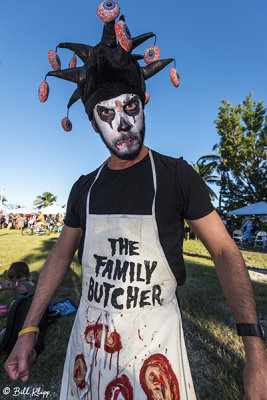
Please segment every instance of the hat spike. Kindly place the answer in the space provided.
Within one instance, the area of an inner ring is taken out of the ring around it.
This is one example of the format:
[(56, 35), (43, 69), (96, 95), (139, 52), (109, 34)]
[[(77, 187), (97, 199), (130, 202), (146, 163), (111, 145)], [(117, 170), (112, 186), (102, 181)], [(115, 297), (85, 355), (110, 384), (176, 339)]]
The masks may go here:
[[(69, 109), (74, 103), (80, 99), (80, 92), (78, 88), (76, 88), (76, 89), (73, 93), (69, 101), (67, 106), (68, 110), (69, 110)], [(68, 117), (68, 114), (67, 115)]]
[(150, 33), (143, 34), (138, 36), (134, 38), (132, 38), (132, 50), (139, 46), (140, 45), (148, 39), (156, 35), (152, 32), (148, 32)]
[(116, 47), (117, 44), (115, 30), (115, 21), (110, 21), (112, 22), (106, 22), (104, 25), (103, 32), (101, 40), (101, 44), (102, 43), (109, 47)]
[(85, 44), (73, 43), (65, 42), (67, 43), (61, 43), (56, 47), (59, 48), (65, 48), (70, 50), (77, 54), (84, 63), (85, 63), (88, 58), (90, 55), (93, 47)]
[(120, 66), (124, 66), (126, 63), (128, 59), (128, 54), (122, 47), (118, 42), (118, 44), (116, 52), (116, 61)]
[(84, 67), (79, 67), (75, 68), (71, 68), (63, 70), (56, 71), (52, 71), (48, 72), (46, 76), (54, 76), (58, 78), (70, 81), (75, 83), (80, 84), (84, 83), (86, 79), (86, 71)]
[(132, 54), (132, 55), (136, 60), (140, 60), (144, 58), (144, 55), (138, 54)]
[(145, 66), (146, 67), (141, 67), (142, 70), (144, 75), (144, 79), (146, 80), (150, 78), (164, 68), (170, 63), (175, 60), (173, 58), (170, 58), (166, 59), (158, 60), (152, 63)]

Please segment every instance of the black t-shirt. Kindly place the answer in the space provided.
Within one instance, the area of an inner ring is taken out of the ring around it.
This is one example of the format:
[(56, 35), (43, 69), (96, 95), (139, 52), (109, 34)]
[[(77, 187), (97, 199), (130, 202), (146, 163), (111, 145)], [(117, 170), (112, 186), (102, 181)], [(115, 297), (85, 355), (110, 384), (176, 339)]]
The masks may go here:
[[(210, 200), (207, 186), (197, 173), (186, 161), (162, 155), (152, 150), (156, 171), (157, 187), (155, 211), (160, 241), (164, 252), (179, 286), (185, 282), (186, 275), (182, 253), (182, 248), (184, 233), (184, 219), (194, 220), (204, 217), (214, 210)], [(90, 206), (90, 214), (118, 214), (151, 215), (154, 192), (152, 170), (149, 154), (144, 159), (128, 168), (120, 170), (112, 170), (105, 165), (91, 191)], [(86, 215), (86, 201), (88, 192), (95, 178), (97, 170), (89, 174), (81, 176), (72, 187), (68, 201), (65, 222), (67, 226), (76, 228), (81, 227), (85, 233)], [(84, 234), (79, 247), (78, 257), (81, 263), (84, 240)]]

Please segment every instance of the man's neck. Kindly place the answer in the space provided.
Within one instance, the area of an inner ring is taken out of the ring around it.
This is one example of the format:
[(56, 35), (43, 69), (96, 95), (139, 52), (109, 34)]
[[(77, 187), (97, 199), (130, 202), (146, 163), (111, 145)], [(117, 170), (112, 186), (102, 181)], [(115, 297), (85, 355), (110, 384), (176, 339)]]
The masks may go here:
[(111, 156), (107, 164), (109, 168), (115, 170), (119, 170), (128, 168), (142, 160), (147, 154), (148, 153), (148, 149), (147, 147), (143, 145), (140, 152), (137, 157), (133, 160), (122, 160), (117, 157), (113, 154), (111, 154)]

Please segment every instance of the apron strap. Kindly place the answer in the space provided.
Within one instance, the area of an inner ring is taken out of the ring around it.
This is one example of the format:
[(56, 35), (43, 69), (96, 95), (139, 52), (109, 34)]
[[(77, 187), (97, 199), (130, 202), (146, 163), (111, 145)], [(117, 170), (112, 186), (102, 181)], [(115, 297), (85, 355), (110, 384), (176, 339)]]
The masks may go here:
[(98, 178), (103, 168), (108, 161), (108, 158), (99, 168), (94, 180), (90, 187), (90, 188), (88, 192), (87, 198), (86, 211), (86, 217), (89, 213), (90, 200), (91, 190), (94, 184)]
[(156, 172), (154, 160), (151, 150), (149, 148), (149, 155), (151, 164), (153, 180), (154, 192), (153, 200), (152, 205), (152, 215), (154, 218), (155, 220), (155, 204), (157, 189), (157, 185)]

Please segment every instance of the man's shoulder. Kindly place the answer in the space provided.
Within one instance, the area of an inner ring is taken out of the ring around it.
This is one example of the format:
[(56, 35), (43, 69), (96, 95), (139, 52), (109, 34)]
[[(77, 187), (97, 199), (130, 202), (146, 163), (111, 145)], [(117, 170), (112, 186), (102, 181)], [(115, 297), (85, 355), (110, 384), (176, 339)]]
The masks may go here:
[(77, 188), (78, 189), (80, 189), (91, 184), (92, 184), (93, 180), (94, 180), (98, 170), (98, 167), (97, 169), (87, 174), (83, 175), (80, 176), (75, 182), (73, 186)]
[(151, 150), (156, 163), (160, 165), (172, 168), (183, 167), (188, 165), (187, 161), (182, 158), (184, 157), (174, 157), (162, 154), (154, 150)]

